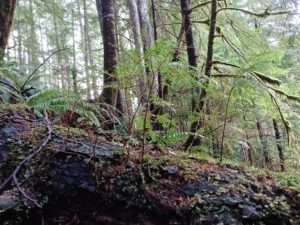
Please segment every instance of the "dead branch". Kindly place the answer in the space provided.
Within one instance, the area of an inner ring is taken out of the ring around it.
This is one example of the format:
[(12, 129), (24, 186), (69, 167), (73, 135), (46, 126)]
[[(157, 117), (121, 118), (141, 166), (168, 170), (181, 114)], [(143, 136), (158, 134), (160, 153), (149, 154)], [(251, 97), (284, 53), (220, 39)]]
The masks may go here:
[(259, 12), (259, 13), (251, 11), (244, 9), (237, 8), (231, 7), (226, 7), (218, 10), (217, 13), (221, 12), (222, 11), (229, 10), (234, 11), (238, 11), (249, 15), (258, 17), (263, 18), (265, 18), (269, 16), (284, 15), (295, 15), (296, 13), (291, 12), (293, 11), (287, 11), (289, 10), (284, 11), (270, 12), (269, 9), (267, 9), (263, 12)]

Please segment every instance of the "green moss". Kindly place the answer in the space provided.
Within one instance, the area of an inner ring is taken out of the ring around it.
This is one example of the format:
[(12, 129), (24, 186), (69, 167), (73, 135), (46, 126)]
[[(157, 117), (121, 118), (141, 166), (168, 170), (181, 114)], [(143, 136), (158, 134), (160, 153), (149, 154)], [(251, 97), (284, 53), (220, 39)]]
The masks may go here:
[(77, 137), (88, 137), (88, 135), (86, 131), (82, 129), (78, 128), (70, 127), (58, 126), (54, 126), (55, 129), (59, 131), (60, 134), (68, 136)]
[(15, 104), (11, 104), (1, 103), (0, 106), (0, 112), (20, 112), (30, 109), (26, 105), (21, 103)]
[(187, 157), (190, 158), (197, 159), (197, 160), (209, 163), (216, 163), (216, 159), (215, 159), (210, 155), (206, 152), (204, 151), (196, 151), (198, 152), (194, 152), (188, 155)]
[(273, 177), (276, 182), (277, 183), (282, 186), (292, 188), (297, 190), (300, 191), (300, 174), (298, 171), (294, 171), (290, 170), (285, 172), (276, 172), (265, 169), (252, 167), (248, 167), (247, 170), (253, 174), (259, 176), (269, 176)]
[(300, 176), (299, 172), (294, 172), (288, 171), (290, 172), (281, 172), (273, 173), (273, 175), (276, 180), (280, 185), (293, 188), (299, 191), (300, 191)]

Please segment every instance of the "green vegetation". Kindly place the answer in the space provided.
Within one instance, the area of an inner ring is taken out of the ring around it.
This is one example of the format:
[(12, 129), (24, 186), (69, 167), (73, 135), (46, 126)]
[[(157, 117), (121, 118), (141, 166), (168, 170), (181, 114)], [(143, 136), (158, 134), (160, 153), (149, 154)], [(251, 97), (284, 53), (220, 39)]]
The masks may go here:
[[(300, 191), (300, 106), (300, 21), (299, 0), (210, 0), (46, 0), (8, 0), (0, 3), (0, 117), (0, 163), (8, 159), (7, 147), (17, 143), (6, 143), (7, 136), (15, 136), (29, 144), (28, 151), (33, 155), (24, 156), (16, 170), (7, 180), (0, 175), (0, 195), (11, 186), (17, 188), (22, 196), (34, 205), (40, 207), (39, 203), (20, 186), (31, 176), (23, 173), (23, 180), (18, 183), (18, 177), (32, 161), (34, 170), (45, 172), (42, 168), (37, 168), (33, 159), (52, 159), (49, 154), (40, 154), (45, 149), (57, 149), (65, 154), (78, 154), (84, 157), (84, 172), (86, 164), (93, 169), (97, 179), (110, 180), (104, 175), (117, 177), (116, 185), (131, 185), (138, 196), (134, 200), (148, 201), (144, 191), (164, 187), (159, 180), (170, 179), (175, 187), (184, 186), (183, 182), (196, 181), (206, 176), (226, 190), (218, 176), (229, 176), (231, 180), (248, 180), (237, 187), (246, 193), (251, 192), (247, 185), (258, 181), (246, 174), (252, 173), (272, 188), (271, 194), (260, 190), (269, 188), (258, 183), (256, 192), (265, 196), (278, 217), (281, 197), (276, 196), (275, 188), (269, 183), (276, 182), (283, 187)], [(286, 200), (282, 206), (289, 216), (283, 217), (284, 224), (293, 224), (288, 205), (297, 210), (289, 195), (284, 188)], [(101, 145), (117, 145), (119, 158), (114, 161), (109, 151), (97, 152)], [(212, 198), (196, 200), (193, 194), (191, 202), (195, 201), (195, 212), (208, 210), (206, 216), (212, 212), (202, 205)], [(244, 202), (237, 213), (257, 213)], [(262, 206), (263, 215), (258, 213), (261, 218), (272, 213)], [(174, 180), (170, 178), (172, 173), (180, 176)], [(101, 154), (111, 160), (107, 164)], [(110, 171), (109, 165), (120, 174)], [(216, 195), (225, 196), (216, 189)], [(117, 187), (116, 192), (125, 198)], [(130, 195), (130, 186), (125, 193)], [(230, 209), (226, 206), (222, 212)], [(239, 216), (236, 221), (243, 221)], [(67, 145), (73, 139), (73, 144)]]

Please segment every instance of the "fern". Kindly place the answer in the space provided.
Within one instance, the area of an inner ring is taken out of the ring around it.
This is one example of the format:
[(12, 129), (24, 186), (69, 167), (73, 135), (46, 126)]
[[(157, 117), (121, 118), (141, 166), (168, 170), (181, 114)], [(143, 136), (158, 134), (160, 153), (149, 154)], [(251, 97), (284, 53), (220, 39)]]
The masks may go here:
[(51, 112), (57, 113), (58, 114), (62, 114), (68, 111), (71, 111), (77, 113), (83, 119), (89, 122), (91, 125), (100, 126), (100, 123), (98, 119), (98, 112), (97, 108), (93, 105), (82, 100), (76, 95), (68, 93), (61, 92), (57, 90), (53, 89), (52, 90), (48, 90), (40, 92), (34, 95), (27, 100), (27, 105), (33, 108), (37, 113), (41, 113), (45, 110)]

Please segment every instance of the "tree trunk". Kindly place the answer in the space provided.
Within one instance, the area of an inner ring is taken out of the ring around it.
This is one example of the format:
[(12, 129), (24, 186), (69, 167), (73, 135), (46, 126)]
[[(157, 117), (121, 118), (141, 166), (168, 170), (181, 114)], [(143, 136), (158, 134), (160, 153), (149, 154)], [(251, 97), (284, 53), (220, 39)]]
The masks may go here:
[(34, 68), (38, 66), (40, 64), (38, 58), (38, 52), (37, 52), (39, 47), (38, 43), (38, 39), (37, 39), (35, 27), (36, 27), (34, 16), (33, 0), (29, 0), (29, 9), (30, 13), (29, 17), (30, 21), (30, 38), (29, 36), (30, 43), (29, 56), (30, 62), (30, 66), (32, 66)]
[[(188, 0), (181, 0), (181, 8), (186, 39), (187, 45), (188, 60), (191, 67), (195, 69), (197, 66), (197, 58), (194, 44), (192, 28), (192, 23), (190, 17), (190, 8)], [(208, 40), (208, 46), (206, 64), (205, 71), (205, 75), (209, 77), (211, 76), (212, 63), (213, 59), (214, 41), (216, 27), (217, 11), (217, 0), (213, 0), (211, 4), (211, 11), (210, 26)], [(192, 112), (197, 111), (195, 112), (199, 113), (203, 110), (205, 98), (207, 94), (205, 87), (208, 85), (208, 81), (204, 84), (204, 88), (201, 90), (201, 94), (199, 96), (200, 90), (198, 87), (193, 90), (192, 97)], [(199, 120), (192, 123), (191, 128), (191, 134), (188, 138), (184, 145), (185, 149), (187, 149), (191, 146), (201, 144), (202, 140), (198, 137), (195, 137), (194, 133), (196, 133), (198, 129), (202, 127), (202, 123), (201, 118)], [(199, 100), (194, 98), (200, 98)]]
[[(64, 77), (62, 72), (63, 62), (62, 54), (59, 51), (56, 56), (57, 62), (58, 71), (56, 71), (56, 75), (61, 77), (57, 78), (59, 79), (56, 79), (58, 83), (57, 82), (58, 87), (64, 88)], [(61, 49), (61, 44), (59, 36), (59, 24), (57, 20), (57, 17), (55, 13), (55, 7), (53, 4), (52, 13), (53, 21), (55, 36), (55, 41), (56, 49)], [(53, 2), (56, 4), (56, 1)], [(60, 85), (59, 83), (60, 81)]]
[[(87, 24), (86, 29), (86, 39), (88, 58), (90, 69), (89, 67), (90, 71), (89, 77), (90, 75), (89, 81), (91, 78), (91, 88), (93, 92), (93, 96), (95, 100), (98, 96), (97, 78), (95, 75), (95, 71), (94, 66), (95, 65), (94, 60), (92, 49), (92, 43), (90, 35), (90, 30)], [(85, 22), (86, 20), (88, 25), (87, 12), (86, 0), (84, 4), (85, 18), (86, 16)]]
[(83, 43), (84, 47), (84, 63), (86, 79), (87, 89), (87, 95), (88, 99), (91, 99), (91, 86), (90, 77), (89, 60), (89, 53), (88, 44), (89, 40), (88, 33), (88, 24), (87, 9), (86, 0), (83, 0), (83, 12), (84, 26), (83, 24), (84, 39)]
[(145, 80), (146, 70), (144, 66), (145, 65), (144, 56), (144, 52), (142, 39), (141, 26), (139, 18), (139, 14), (138, 9), (137, 0), (129, 0), (127, 1), (130, 15), (130, 19), (132, 28), (133, 35), (135, 48), (138, 54), (140, 60), (140, 64), (141, 64), (143, 69), (141, 74), (138, 79), (138, 85), (139, 89), (138, 96), (139, 97), (142, 104), (145, 100), (145, 96), (144, 96), (146, 88), (145, 87)]
[[(114, 13), (113, 0), (102, 0), (103, 32), (104, 61), (104, 86), (102, 94), (103, 102), (114, 107), (119, 111), (123, 113), (124, 109), (122, 103), (121, 93), (116, 86), (117, 84), (116, 74), (117, 58), (117, 44), (115, 30), (115, 22)], [(112, 129), (114, 124), (110, 124), (105, 128)]]
[(17, 44), (18, 48), (17, 46), (18, 50), (18, 63), (21, 65), (25, 64), (24, 63), (23, 59), (23, 55), (22, 42), (23, 44), (22, 38), (20, 25), (20, 21), (17, 21), (16, 27), (17, 31), (17, 42), (18, 46)]
[[(154, 45), (154, 33), (150, 17), (150, 15), (148, 7), (148, 0), (137, 0), (138, 11), (139, 15), (140, 26), (144, 53), (146, 53), (148, 49), (152, 48)], [(145, 70), (147, 75), (146, 80), (146, 84), (145, 89), (143, 93), (149, 93), (154, 94), (152, 93), (157, 93), (157, 78), (156, 74), (153, 74), (154, 77), (151, 77), (150, 73), (149, 66), (152, 62), (145, 62)], [(149, 91), (149, 88), (153, 89)], [(152, 81), (154, 82), (152, 86)]]
[(283, 147), (281, 143), (282, 139), (281, 135), (276, 119), (273, 119), (273, 125), (275, 134), (277, 149), (278, 149), (278, 153), (280, 162), (280, 167), (282, 172), (285, 171), (285, 162), (284, 164), (285, 159), (284, 158)]
[(1, 0), (0, 3), (0, 61), (2, 61), (4, 56), (5, 50), (7, 46), (8, 42), (8, 40), (14, 16), (14, 12), (16, 7), (16, 0)]
[(148, 7), (147, 0), (138, 0), (138, 6), (140, 21), (141, 28), (142, 34), (142, 38), (144, 43), (144, 47), (145, 51), (150, 48), (153, 47), (154, 43), (154, 33), (150, 18), (149, 13)]
[(100, 31), (103, 38), (103, 20), (102, 9), (103, 11), (102, 6), (102, 0), (96, 0), (96, 7), (98, 15), (99, 24), (100, 26)]
[(269, 167), (271, 164), (271, 160), (269, 155), (268, 146), (268, 145), (264, 132), (260, 121), (257, 121), (256, 124), (259, 136), (260, 141), (262, 146), (263, 164), (263, 166), (265, 166)]
[[(197, 79), (196, 75), (197, 62), (197, 58), (194, 40), (192, 25), (192, 23), (189, 11), (190, 7), (190, 3), (189, 0), (181, 0), (180, 3), (181, 7), (181, 11), (186, 42), (188, 61), (190, 68), (191, 72), (192, 72), (194, 77)], [(192, 123), (191, 128), (190, 130), (192, 134), (190, 135), (184, 145), (184, 148), (187, 149), (196, 142), (194, 133), (197, 131), (199, 126), (198, 121)], [(197, 98), (198, 98), (200, 94), (200, 90), (197, 86), (196, 88), (192, 90), (192, 111), (199, 111), (196, 109), (197, 103)], [(197, 137), (198, 142), (200, 141)]]
[[(125, 51), (125, 47), (126, 45), (124, 42), (123, 36), (121, 35), (122, 23), (120, 19), (122, 14), (121, 9), (120, 11), (121, 5), (118, 4), (116, 0), (113, 0), (115, 19), (115, 31), (117, 43), (116, 50), (117, 48), (117, 60), (118, 62), (121, 56), (121, 53)], [(129, 119), (132, 112), (132, 103), (130, 97), (126, 89), (127, 88), (120, 83), (118, 84), (120, 84), (119, 88), (120, 98), (121, 103), (123, 107), (124, 116)]]
[[(155, 104), (155, 102), (151, 102), (150, 109), (152, 113), (151, 114), (151, 121), (153, 130), (160, 131), (164, 130), (163, 129), (163, 125), (159, 122), (158, 117), (158, 116), (163, 114), (163, 107), (159, 105)], [(153, 32), (154, 42), (156, 43), (158, 39), (157, 25), (156, 18), (156, 11), (155, 4), (154, 0), (151, 0), (152, 17), (153, 25)], [(155, 91), (155, 94), (159, 97), (157, 98), (163, 99), (163, 83), (162, 76), (160, 71), (157, 71), (157, 75), (156, 73), (157, 79), (157, 94)]]
[[(152, 17), (153, 25), (153, 32), (154, 42), (156, 43), (158, 40), (157, 21), (156, 23), (156, 9), (154, 0), (151, 0)], [(158, 71), (157, 76), (158, 90), (158, 94), (159, 98), (163, 99), (163, 93), (162, 76), (160, 71)]]
[(71, 72), (72, 74), (72, 81), (73, 91), (77, 96), (78, 92), (77, 77), (77, 66), (76, 49), (75, 32), (75, 16), (73, 8), (72, 10), (72, 43), (72, 48), (73, 64)]

